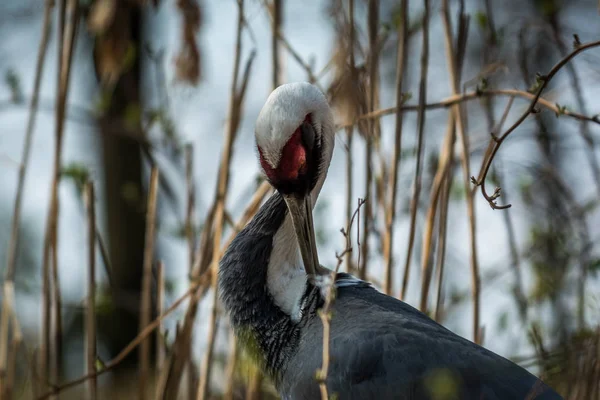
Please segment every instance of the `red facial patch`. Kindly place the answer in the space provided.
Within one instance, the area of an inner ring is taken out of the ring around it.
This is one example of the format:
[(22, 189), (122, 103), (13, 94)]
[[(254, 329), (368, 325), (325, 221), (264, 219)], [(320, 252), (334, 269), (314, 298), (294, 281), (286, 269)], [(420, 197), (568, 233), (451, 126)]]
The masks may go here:
[(301, 131), (299, 127), (293, 134), (283, 148), (282, 151), (279, 164), (276, 168), (272, 168), (270, 164), (264, 159), (262, 151), (259, 146), (260, 161), (261, 165), (267, 176), (272, 181), (287, 181), (297, 179), (300, 174), (305, 173), (307, 168), (306, 161), (306, 150), (302, 144)]

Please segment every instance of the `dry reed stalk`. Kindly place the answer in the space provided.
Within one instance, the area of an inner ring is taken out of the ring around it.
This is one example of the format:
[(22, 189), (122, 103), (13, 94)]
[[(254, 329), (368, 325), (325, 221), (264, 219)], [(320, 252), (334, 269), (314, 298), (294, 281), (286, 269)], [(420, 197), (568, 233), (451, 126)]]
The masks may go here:
[(6, 297), (7, 293), (6, 287), (12, 287), (12, 281), (6, 281), (2, 288), (4, 293), (1, 310), (0, 327), (0, 396), (5, 395), (6, 385), (5, 381), (7, 373), (9, 332), (10, 322), (10, 308), (9, 310), (10, 302)]
[[(457, 104), (485, 97), (499, 96), (512, 97), (517, 97), (531, 101), (536, 101), (539, 105), (556, 114), (562, 115), (573, 118), (577, 120), (600, 124), (600, 118), (597, 116), (589, 116), (558, 107), (555, 102), (541, 97), (536, 98), (536, 94), (516, 89), (483, 89), (470, 92), (460, 93), (456, 95), (452, 95), (440, 101), (427, 104), (424, 106), (428, 110), (453, 107)], [(353, 122), (346, 123), (336, 126), (340, 129), (355, 125), (359, 122), (394, 114), (399, 110), (403, 112), (415, 112), (419, 110), (419, 105), (399, 105), (382, 109), (372, 112), (366, 113), (357, 117)]]
[(282, 0), (273, 0), (270, 9), (272, 32), (271, 42), (272, 74), (272, 88), (275, 89), (280, 85), (281, 79), (281, 71), (280, 66), (281, 60), (279, 39), (278, 32), (281, 32), (282, 18)]
[(229, 340), (230, 346), (229, 350), (226, 370), (225, 375), (225, 392), (223, 396), (224, 400), (234, 400), (235, 371), (237, 363), (238, 351), (237, 349), (238, 345), (235, 334), (232, 329), (230, 329), (229, 336)]
[[(346, 162), (346, 226), (348, 226), (352, 217), (352, 207), (353, 185), (352, 169), (353, 157), (353, 152), (352, 148), (353, 144), (353, 126), (348, 126), (346, 130), (347, 145)], [(356, 70), (354, 50), (355, 37), (354, 16), (354, 0), (349, 0), (349, 41), (348, 50), (350, 61), (350, 71), (352, 82), (356, 77)], [(346, 268), (348, 273), (353, 273), (352, 255), (349, 251), (346, 255)]]
[[(194, 258), (196, 244), (194, 223), (195, 219), (195, 188), (193, 176), (193, 145), (187, 144), (185, 151), (186, 179), (187, 201), (186, 220), (185, 224), (188, 247), (189, 276), (193, 276)], [(196, 385), (194, 377), (195, 371), (193, 360), (190, 356), (185, 366), (188, 375), (187, 385), (188, 399), (192, 400), (195, 399)], [(162, 355), (162, 361), (165, 362), (164, 345), (157, 355)], [(157, 340), (160, 340), (162, 330), (157, 331)], [(160, 375), (160, 368), (157, 368), (157, 375)]]
[(217, 328), (218, 294), (218, 272), (220, 256), (221, 239), (225, 209), (225, 202), (228, 190), (230, 165), (234, 143), (241, 116), (241, 111), (254, 54), (250, 55), (242, 80), (241, 86), (238, 90), (238, 78), (241, 61), (241, 39), (244, 17), (244, 0), (238, 0), (238, 17), (236, 37), (235, 57), (229, 105), (229, 114), (226, 129), (225, 138), (219, 171), (219, 176), (214, 204), (215, 216), (213, 239), (213, 256), (211, 262), (212, 277), (211, 282), (211, 287), (213, 291), (212, 301), (213, 305), (211, 311), (209, 322), (209, 329), (207, 341), (207, 348), (202, 361), (200, 382), (198, 386), (197, 399), (204, 400), (208, 398), (211, 367)]
[[(347, 127), (346, 130), (347, 145), (346, 160), (346, 225), (348, 225), (351, 218), (352, 212), (352, 199), (353, 189), (352, 166), (353, 159), (352, 153), (353, 131), (353, 127)], [(345, 259), (346, 271), (349, 273), (353, 273), (352, 257), (352, 253), (346, 253)]]
[(410, 268), (412, 257), (412, 253), (416, 231), (416, 216), (419, 205), (419, 199), (421, 187), (423, 142), (425, 119), (426, 90), (427, 86), (427, 76), (429, 61), (429, 0), (425, 0), (422, 23), (422, 35), (421, 74), (419, 86), (419, 108), (417, 125), (418, 125), (417, 153), (415, 173), (415, 177), (413, 185), (413, 194), (410, 205), (410, 221), (409, 240), (403, 275), (401, 294), (401, 298), (405, 299), (410, 273)]
[[(447, 128), (440, 151), (440, 156), (437, 169), (434, 177), (430, 194), (428, 209), (426, 214), (423, 232), (421, 260), (422, 282), (420, 297), (420, 308), (422, 311), (426, 310), (430, 282), (433, 245), (433, 235), (435, 222), (441, 190), (446, 179), (450, 179), (452, 170), (453, 150), (455, 139), (455, 114), (449, 113)], [(403, 298), (401, 293), (401, 300)]]
[[(436, 262), (437, 280), (436, 301), (435, 306), (434, 319), (439, 322), (441, 322), (442, 314), (442, 292), (446, 249), (447, 229), (448, 209), (450, 197), (450, 192), (453, 182), (451, 174), (451, 169), (449, 169), (443, 179), (440, 197), (439, 213), (439, 224), (438, 241)], [(453, 165), (454, 159), (454, 155), (451, 151), (449, 165)], [(429, 279), (431, 272), (428, 270), (428, 277), (423, 279)]]
[[(140, 326), (139, 330), (142, 331), (148, 326), (151, 320), (151, 301), (152, 279), (152, 272), (156, 226), (156, 218), (158, 191), (159, 173), (157, 167), (152, 167), (148, 192), (148, 196), (146, 214), (146, 226), (144, 252), (144, 260), (142, 282), (142, 298), (140, 304)], [(146, 399), (148, 395), (148, 375), (150, 367), (150, 340), (147, 338), (141, 342), (139, 352), (139, 398), (142, 400)]]
[(195, 232), (194, 228), (195, 212), (195, 188), (193, 174), (193, 157), (194, 153), (192, 144), (188, 144), (185, 148), (185, 159), (187, 202), (186, 212), (185, 229), (188, 245), (188, 257), (189, 273), (191, 276), (194, 264), (195, 242)]
[[(369, 248), (369, 235), (373, 220), (372, 204), (373, 204), (372, 192), (373, 176), (372, 170), (373, 164), (372, 159), (373, 147), (373, 143), (378, 131), (378, 119), (369, 119), (368, 129), (365, 135), (365, 162), (366, 166), (365, 183), (365, 194), (366, 204), (364, 212), (363, 225), (363, 237), (361, 254), (362, 258), (362, 262), (359, 266), (359, 277), (365, 280), (368, 274)], [(368, 105), (370, 113), (375, 111), (378, 103), (377, 98), (378, 90), (377, 92), (379, 75), (378, 71), (379, 65), (378, 61), (379, 57), (377, 49), (379, 21), (379, 2), (376, 0), (369, 0), (367, 8), (367, 17), (369, 48), (368, 68), (369, 76), (369, 86)]]
[[(96, 336), (96, 306), (95, 302), (96, 290), (95, 274), (96, 268), (96, 229), (95, 194), (94, 185), (91, 181), (86, 184), (86, 198), (88, 219), (88, 289), (86, 307), (85, 331), (86, 337), (86, 354), (85, 361), (87, 374), (95, 372), (96, 368), (97, 351)], [(95, 376), (88, 381), (88, 399), (95, 400), (97, 397), (97, 380)]]
[[(450, 112), (448, 116), (448, 124), (441, 156), (434, 179), (432, 190), (430, 194), (430, 205), (427, 213), (422, 250), (422, 282), (420, 308), (426, 311), (432, 272), (432, 259), (434, 247), (432, 238), (438, 204), (440, 209), (439, 222), (439, 240), (437, 264), (437, 275), (436, 312), (437, 318), (441, 318), (443, 274), (447, 233), (447, 214), (450, 189), (453, 183), (452, 176), (454, 161), (454, 145), (456, 138), (456, 116), (454, 112)], [(459, 83), (462, 76), (462, 69), (466, 47), (468, 28), (468, 19), (460, 17), (457, 31), (455, 67), (457, 72), (454, 77)], [(459, 16), (463, 13), (463, 3), (461, 2)]]
[[(389, 198), (385, 215), (385, 231), (383, 243), (383, 250), (385, 274), (384, 281), (384, 290), (386, 294), (392, 294), (393, 278), (393, 231), (396, 213), (397, 189), (400, 170), (402, 139), (403, 114), (399, 109), (396, 113), (395, 124), (395, 132), (394, 149), (392, 157), (392, 168), (388, 185), (390, 191)], [(398, 31), (398, 42), (396, 72), (396, 104), (402, 105), (404, 96), (402, 90), (403, 89), (404, 73), (406, 66), (408, 47), (408, 10), (408, 0), (402, 0), (400, 8), (401, 19), (399, 20), (400, 27)]]
[(13, 281), (16, 265), (17, 254), (19, 235), (22, 200), (27, 169), (29, 162), (31, 145), (35, 126), (39, 100), (39, 95), (49, 40), (49, 34), (51, 26), (51, 14), (54, 4), (54, 0), (45, 0), (45, 6), (42, 27), (42, 37), (38, 49), (33, 90), (33, 94), (30, 102), (29, 113), (22, 153), (21, 162), (19, 166), (16, 194), (13, 209), (13, 219), (12, 219), (10, 240), (7, 253), (7, 267), (5, 273), (5, 281)]
[[(160, 260), (157, 264), (157, 279), (156, 277), (157, 284), (156, 307), (156, 315), (161, 315), (163, 311), (165, 299), (165, 289), (164, 262)], [(158, 327), (155, 337), (156, 353), (156, 373), (157, 377), (156, 381), (158, 382), (158, 377), (160, 374), (160, 370), (165, 361), (166, 355), (166, 351), (162, 335), (163, 329), (162, 322)]]
[(2, 331), (7, 330), (12, 326), (12, 337), (9, 346), (8, 341), (9, 334), (3, 332), (1, 340), (7, 343), (1, 343), (1, 348), (3, 353), (0, 357), (0, 363), (2, 366), (2, 385), (0, 388), (0, 398), (12, 399), (13, 391), (15, 381), (16, 363), (16, 356), (23, 338), (20, 326), (16, 312), (14, 289), (14, 285), (12, 281), (5, 281), (3, 286), (2, 317)]
[(249, 384), (247, 388), (245, 396), (245, 400), (260, 400), (262, 396), (260, 396), (262, 389), (261, 389), (263, 381), (264, 375), (263, 377), (262, 371), (258, 369), (255, 369)]
[(242, 215), (236, 224), (234, 230), (227, 239), (221, 249), (219, 258), (223, 257), (225, 251), (231, 242), (235, 237), (245, 226), (256, 213), (265, 197), (272, 192), (272, 187), (267, 181), (263, 181), (251, 199), (248, 205), (242, 214)]
[(142, 330), (120, 353), (111, 360), (104, 364), (103, 368), (79, 377), (75, 379), (55, 387), (36, 397), (39, 400), (43, 400), (85, 382), (90, 379), (101, 375), (112, 370), (118, 365), (130, 354), (137, 349), (141, 342), (147, 339), (162, 322), (162, 321), (174, 311), (189, 297), (196, 293), (199, 288), (207, 284), (211, 274), (207, 274), (200, 278), (197, 283), (193, 283), (191, 287), (170, 306), (163, 314), (159, 316)]
[[(79, 3), (75, 0), (68, 0), (68, 13), (70, 20), (66, 24), (67, 6), (64, 0), (59, 3), (59, 6), (58, 87), (56, 99), (55, 126), (55, 143), (51, 190), (46, 229), (44, 237), (42, 275), (42, 321), (40, 355), (40, 369), (39, 376), (44, 385), (49, 382), (50, 376), (49, 363), (53, 354), (54, 364), (51, 370), (54, 378), (58, 376), (60, 368), (60, 359), (62, 350), (61, 333), (60, 291), (58, 285), (57, 259), (58, 243), (58, 232), (57, 228), (59, 208), (58, 189), (60, 178), (61, 155), (66, 108), (66, 103), (69, 86), (72, 56), (79, 20)], [(56, 325), (54, 332), (52, 349), (50, 343), (52, 330), (52, 315)], [(52, 287), (50, 279), (51, 267), (53, 270), (54, 284)], [(52, 265), (50, 258), (52, 251), (54, 255)]]
[[(283, 45), (291, 56), (306, 73), (308, 77), (309, 82), (317, 86), (320, 90), (324, 92), (323, 88), (320, 85), (317, 78), (314, 73), (311, 67), (308, 63), (304, 61), (297, 51), (293, 48), (283, 33), (281, 29), (273, 31), (276, 36), (279, 44)], [(263, 0), (262, 4), (270, 18), (272, 27), (276, 26), (275, 25), (274, 16), (268, 3), (267, 0)], [(278, 75), (278, 80), (281, 80), (281, 76)], [(279, 64), (281, 61), (279, 59)], [(281, 24), (281, 21), (278, 22)], [(279, 0), (272, 0), (277, 1)]]
[[(468, 138), (466, 130), (466, 116), (460, 104), (455, 106), (453, 111), (456, 116), (456, 127), (462, 150), (461, 159), (463, 174), (463, 183), (465, 187), (469, 225), (471, 278), (472, 282), (473, 314), (473, 341), (479, 344), (480, 285), (480, 281), (477, 256), (476, 231), (476, 220), (473, 197), (469, 195), (470, 191), (470, 165), (468, 143)], [(448, 0), (442, 0), (442, 17), (445, 35), (446, 51), (447, 61), (451, 83), (452, 94), (457, 96), (460, 92), (460, 77), (457, 68), (457, 58), (458, 50), (455, 50), (452, 41), (452, 31), (449, 11)], [(459, 19), (468, 18), (460, 14)]]

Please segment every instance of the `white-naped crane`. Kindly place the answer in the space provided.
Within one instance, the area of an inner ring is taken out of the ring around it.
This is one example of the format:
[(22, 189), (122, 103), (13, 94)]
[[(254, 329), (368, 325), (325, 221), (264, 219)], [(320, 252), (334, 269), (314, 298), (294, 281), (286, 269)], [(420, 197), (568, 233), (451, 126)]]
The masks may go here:
[[(318, 262), (312, 216), (312, 209), (324, 183), (334, 148), (334, 125), (332, 112), (323, 93), (310, 83), (290, 83), (279, 87), (270, 94), (257, 119), (255, 133), (261, 167), (276, 192), (264, 204), (253, 219), (232, 241), (220, 263), (219, 290), (233, 327), (244, 345), (253, 346), (257, 361), (273, 380), (283, 399), (318, 399), (320, 395), (316, 374), (322, 363), (323, 326), (317, 312), (324, 304), (322, 285), (313, 277), (330, 272)], [(454, 393), (442, 399), (496, 400), (524, 399), (562, 399), (558, 394), (525, 369), (498, 355), (455, 334), (404, 302), (379, 292), (368, 283), (345, 273), (338, 273), (335, 281), (336, 295), (331, 307), (329, 366), (325, 383), (330, 394), (336, 393), (339, 399), (437, 399), (432, 383), (435, 376), (449, 377)]]

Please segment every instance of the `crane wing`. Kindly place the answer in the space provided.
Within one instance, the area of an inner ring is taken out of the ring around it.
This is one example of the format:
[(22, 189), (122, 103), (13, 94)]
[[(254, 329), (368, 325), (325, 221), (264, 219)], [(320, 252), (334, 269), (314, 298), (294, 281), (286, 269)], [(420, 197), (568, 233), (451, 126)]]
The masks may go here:
[[(339, 288), (333, 307), (330, 338), (330, 365), (328, 373), (327, 384), (330, 393), (337, 393), (339, 399), (408, 399), (431, 400), (439, 399), (498, 400), (511, 399), (544, 400), (562, 398), (532, 374), (506, 359), (453, 333), (407, 304), (364, 285)], [(294, 399), (319, 399), (319, 390), (315, 373), (322, 363), (322, 325), (319, 318), (313, 318), (303, 330), (298, 350), (286, 369), (280, 390)]]

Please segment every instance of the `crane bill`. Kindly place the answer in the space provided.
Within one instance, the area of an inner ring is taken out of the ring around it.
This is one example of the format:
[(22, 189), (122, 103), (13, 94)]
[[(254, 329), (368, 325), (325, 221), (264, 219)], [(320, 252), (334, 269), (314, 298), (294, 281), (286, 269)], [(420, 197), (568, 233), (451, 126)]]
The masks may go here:
[(291, 216), (306, 273), (310, 276), (315, 276), (321, 269), (318, 258), (312, 214), (312, 200), (310, 194), (302, 197), (297, 197), (293, 195), (285, 195), (284, 198)]

